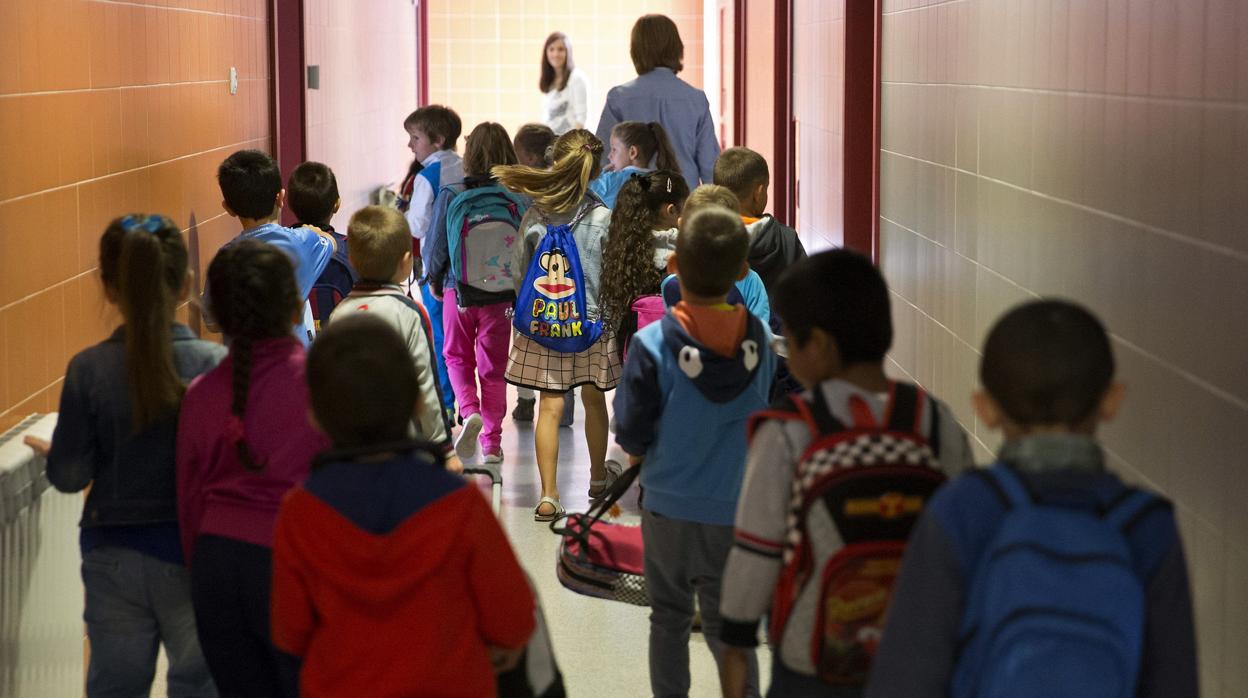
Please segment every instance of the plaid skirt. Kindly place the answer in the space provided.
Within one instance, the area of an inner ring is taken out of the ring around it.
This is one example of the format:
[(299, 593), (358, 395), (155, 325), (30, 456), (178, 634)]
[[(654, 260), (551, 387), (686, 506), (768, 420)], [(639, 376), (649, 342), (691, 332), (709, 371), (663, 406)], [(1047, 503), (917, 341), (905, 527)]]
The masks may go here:
[(622, 368), (618, 355), (615, 332), (609, 331), (586, 351), (574, 354), (565, 354), (546, 348), (528, 337), (513, 330), (513, 339), (505, 376), (509, 384), (541, 391), (564, 392), (582, 385), (591, 384), (604, 392), (617, 388), (621, 378)]

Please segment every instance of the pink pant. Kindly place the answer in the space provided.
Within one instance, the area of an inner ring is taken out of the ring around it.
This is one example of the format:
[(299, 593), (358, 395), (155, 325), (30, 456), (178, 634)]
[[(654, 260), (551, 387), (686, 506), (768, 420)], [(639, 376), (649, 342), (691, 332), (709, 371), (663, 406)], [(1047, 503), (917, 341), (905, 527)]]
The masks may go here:
[[(445, 362), (462, 418), (479, 412), (483, 421), (483, 430), (480, 440), (483, 454), (488, 454), (498, 450), (501, 443), (501, 426), (506, 410), (506, 384), (504, 376), (508, 359), (511, 324), (505, 313), (512, 304), (502, 303), (485, 306), (458, 308), (455, 289), (445, 289), (443, 315)], [(478, 378), (480, 385), (480, 398), (477, 391)]]

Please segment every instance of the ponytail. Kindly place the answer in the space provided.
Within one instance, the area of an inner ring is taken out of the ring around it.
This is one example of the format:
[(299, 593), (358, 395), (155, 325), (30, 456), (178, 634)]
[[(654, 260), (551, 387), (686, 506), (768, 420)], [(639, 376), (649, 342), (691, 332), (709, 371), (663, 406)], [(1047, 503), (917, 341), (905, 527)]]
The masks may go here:
[(130, 392), (133, 429), (136, 433), (177, 409), (185, 387), (176, 369), (171, 328), (179, 293), (186, 280), (188, 261), (187, 251), (179, 230), (170, 220), (161, 216), (129, 215), (112, 222), (100, 240), (100, 269), (105, 286), (112, 291), (125, 322), (124, 335), (127, 373)]
[(583, 129), (577, 129), (568, 132), (558, 138), (552, 146), (553, 165), (547, 170), (515, 165), (493, 167), (491, 172), (503, 186), (515, 192), (530, 197), (539, 210), (547, 215), (568, 213), (575, 210), (587, 193), (590, 182), (600, 174), (603, 145), (592, 133)]
[(664, 127), (658, 122), (623, 121), (615, 125), (611, 135), (622, 143), (626, 147), (637, 147), (639, 159), (643, 161), (646, 168), (653, 164), (653, 169), (680, 172), (681, 168)]
[(297, 311), (301, 303), (296, 285), (293, 264), (277, 247), (254, 240), (242, 240), (223, 248), (212, 261), (208, 269), (209, 299), (212, 311), (224, 334), (230, 338), (231, 382), (231, 413), (224, 433), (235, 449), (239, 460), (246, 470), (261, 471), (265, 464), (253, 456), (246, 438), (245, 417), (249, 396), (254, 342), (291, 335), (291, 315)]
[(648, 126), (653, 136), (655, 145), (654, 152), (655, 159), (654, 164), (655, 169), (676, 172), (681, 172), (681, 167), (665, 130), (662, 125), (657, 122), (649, 122)]

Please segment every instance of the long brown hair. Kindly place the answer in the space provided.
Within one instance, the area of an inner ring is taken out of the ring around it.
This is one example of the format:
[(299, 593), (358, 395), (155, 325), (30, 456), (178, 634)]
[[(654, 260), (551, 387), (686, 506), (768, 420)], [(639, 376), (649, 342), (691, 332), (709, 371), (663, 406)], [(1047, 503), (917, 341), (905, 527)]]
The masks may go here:
[(467, 138), (463, 163), (464, 174), (476, 176), (488, 175), (494, 166), (505, 165), (514, 165), (518, 162), (510, 136), (503, 126), (494, 122), (483, 122), (475, 127)]
[[(566, 34), (557, 31), (551, 33), (547, 38), (542, 49), (541, 66), (541, 75), (539, 83), (540, 90), (543, 94), (551, 91), (552, 87), (556, 90), (563, 90), (566, 86), (571, 73), (574, 67), (571, 44)], [(559, 74), (550, 63), (547, 57), (547, 49), (556, 41), (562, 41), (566, 51), (566, 58), (563, 70)], [(556, 86), (556, 78), (559, 78)]]
[(99, 252), (100, 273), (104, 285), (117, 304), (125, 321), (124, 329), (126, 362), (132, 409), (132, 427), (136, 433), (161, 417), (176, 411), (185, 387), (176, 369), (173, 349), (172, 326), (176, 306), (187, 279), (188, 253), (179, 229), (171, 220), (159, 215), (132, 214), (113, 220), (100, 239)]
[(690, 193), (687, 184), (678, 171), (658, 170), (653, 172), (633, 174), (620, 190), (612, 216), (603, 256), (601, 302), (604, 317), (617, 327), (634, 300), (641, 296), (659, 293), (661, 282), (666, 273), (654, 264), (654, 232), (660, 209), (667, 204), (672, 204), (679, 210)]
[(617, 124), (612, 130), (611, 135), (617, 139), (627, 147), (636, 147), (640, 158), (648, 164), (654, 159), (654, 168), (660, 170), (680, 171), (681, 168), (665, 130), (661, 124), (657, 122), (623, 121)]
[(548, 215), (572, 212), (578, 206), (588, 190), (590, 182), (600, 174), (603, 143), (585, 129), (574, 129), (560, 136), (552, 146), (553, 163), (549, 169), (540, 169), (516, 165), (494, 167), (491, 171), (503, 186), (515, 192), (529, 196), (540, 211)]
[(257, 240), (244, 239), (222, 248), (210, 263), (208, 271), (210, 308), (224, 334), (230, 338), (230, 357), (232, 364), (232, 391), (230, 423), (225, 433), (226, 438), (231, 439), (240, 462), (248, 471), (262, 470), (265, 464), (254, 459), (248, 446), (243, 422), (249, 397), (253, 347), (256, 341), (290, 335), (293, 315), (299, 308), (301, 303), (296, 285), (294, 267), (289, 258), (279, 248)]

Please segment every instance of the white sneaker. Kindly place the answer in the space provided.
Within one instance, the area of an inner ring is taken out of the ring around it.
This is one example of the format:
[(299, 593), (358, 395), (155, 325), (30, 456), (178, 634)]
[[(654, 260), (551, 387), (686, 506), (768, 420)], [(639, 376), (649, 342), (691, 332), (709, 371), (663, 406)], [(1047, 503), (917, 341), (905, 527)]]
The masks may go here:
[(473, 414), (466, 419), (460, 432), (454, 442), (454, 449), (461, 460), (468, 461), (473, 457), (478, 447), (478, 438), (483, 427), (483, 421), (480, 414)]
[(484, 463), (488, 465), (499, 464), (503, 463), (504, 457), (501, 447), (495, 452), (487, 454), (484, 459)]

